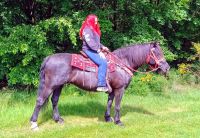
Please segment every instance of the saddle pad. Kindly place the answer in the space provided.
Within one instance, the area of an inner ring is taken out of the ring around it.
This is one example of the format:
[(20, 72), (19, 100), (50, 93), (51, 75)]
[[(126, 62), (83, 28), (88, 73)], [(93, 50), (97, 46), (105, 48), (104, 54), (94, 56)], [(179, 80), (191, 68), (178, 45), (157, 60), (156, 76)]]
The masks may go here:
[[(88, 58), (83, 57), (81, 54), (72, 54), (72, 58), (71, 63), (72, 66), (80, 69), (83, 70), (90, 72), (97, 72), (98, 70), (98, 66), (92, 61)], [(107, 55), (106, 58), (108, 62), (108, 71), (110, 72), (114, 72), (116, 68), (115, 64), (114, 63), (114, 58), (113, 60), (112, 56)]]

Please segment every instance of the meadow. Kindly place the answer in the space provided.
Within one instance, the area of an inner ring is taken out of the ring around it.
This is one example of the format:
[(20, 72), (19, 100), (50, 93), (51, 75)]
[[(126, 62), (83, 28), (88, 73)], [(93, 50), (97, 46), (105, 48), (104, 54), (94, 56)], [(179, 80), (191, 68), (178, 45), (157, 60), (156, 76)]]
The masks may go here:
[[(200, 137), (200, 109), (199, 111), (200, 103), (200, 91), (199, 86), (180, 85), (176, 85), (169, 91), (161, 95), (149, 94), (145, 96), (131, 94), (128, 92), (123, 96), (121, 111), (121, 121), (126, 125), (122, 127), (117, 126), (112, 123), (106, 123), (104, 120), (104, 115), (107, 99), (107, 94), (103, 93), (85, 93), (76, 88), (65, 88), (62, 92), (59, 103), (59, 108), (61, 116), (63, 117), (65, 121), (63, 125), (55, 123), (52, 119), (52, 110), (50, 100), (46, 107), (40, 113), (38, 121), (39, 131), (35, 132), (30, 129), (30, 124), (29, 120), (34, 108), (37, 92), (36, 90), (29, 92), (22, 90), (0, 90), (0, 137), (3, 138), (17, 137), (21, 138), (25, 137), (50, 138), (69, 138), (71, 137), (76, 138), (84, 137), (90, 138), (99, 137), (103, 138), (112, 137), (122, 138), (133, 137), (153, 137), (151, 138), (160, 137), (176, 137), (180, 138), (189, 137)], [(114, 112), (112, 107), (112, 117)]]

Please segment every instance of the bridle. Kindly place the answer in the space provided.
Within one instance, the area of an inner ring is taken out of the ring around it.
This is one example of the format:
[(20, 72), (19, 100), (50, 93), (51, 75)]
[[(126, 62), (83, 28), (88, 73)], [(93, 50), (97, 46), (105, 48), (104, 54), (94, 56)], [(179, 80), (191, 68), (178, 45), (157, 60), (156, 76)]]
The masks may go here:
[[(164, 58), (158, 59), (159, 58), (155, 55), (154, 50), (155, 52), (155, 48), (151, 48), (150, 51), (149, 55), (147, 55), (146, 63), (149, 65), (152, 70), (157, 70), (158, 69), (161, 62), (165, 60)], [(155, 62), (155, 64), (153, 65), (149, 64), (150, 63), (150, 61), (152, 58)]]
[[(166, 61), (165, 60), (164, 58), (158, 59), (154, 52), (155, 50), (155, 48), (151, 48), (149, 54), (148, 53), (146, 61), (147, 65), (148, 63), (149, 65), (151, 69), (152, 70), (144, 72), (136, 70), (137, 69), (132, 69), (131, 67), (127, 66), (126, 66), (129, 70), (133, 72), (137, 72), (140, 73), (145, 74), (156, 71), (159, 67), (159, 66), (162, 61)], [(150, 61), (152, 58), (155, 62), (155, 64), (153, 65), (149, 64), (150, 63)]]

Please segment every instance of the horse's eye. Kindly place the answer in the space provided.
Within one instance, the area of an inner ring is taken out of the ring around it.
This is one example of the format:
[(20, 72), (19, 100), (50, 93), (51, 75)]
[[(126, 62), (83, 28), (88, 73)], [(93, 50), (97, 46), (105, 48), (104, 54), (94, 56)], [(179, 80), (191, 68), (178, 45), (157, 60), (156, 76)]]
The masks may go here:
[(156, 63), (155, 60), (151, 59), (150, 61), (150, 65), (151, 63), (152, 65)]

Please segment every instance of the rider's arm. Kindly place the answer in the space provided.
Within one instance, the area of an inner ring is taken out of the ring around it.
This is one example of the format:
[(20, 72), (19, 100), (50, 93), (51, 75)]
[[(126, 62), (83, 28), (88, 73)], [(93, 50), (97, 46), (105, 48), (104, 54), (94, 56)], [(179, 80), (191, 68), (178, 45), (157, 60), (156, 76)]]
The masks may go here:
[(97, 42), (94, 35), (92, 31), (88, 26), (87, 29), (86, 27), (83, 31), (83, 39), (87, 44), (89, 48), (95, 51), (99, 52), (100, 47), (101, 49), (100, 43)]

